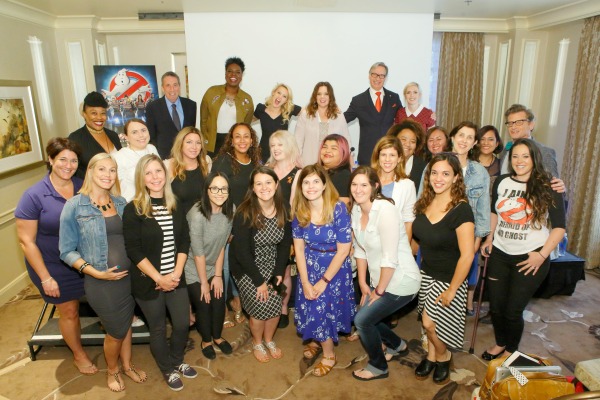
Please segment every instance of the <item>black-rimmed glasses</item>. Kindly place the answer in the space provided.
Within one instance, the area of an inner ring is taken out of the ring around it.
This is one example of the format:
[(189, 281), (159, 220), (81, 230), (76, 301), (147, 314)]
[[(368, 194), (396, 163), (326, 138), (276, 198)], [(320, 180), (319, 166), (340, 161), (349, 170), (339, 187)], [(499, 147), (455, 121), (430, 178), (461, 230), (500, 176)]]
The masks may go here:
[(229, 188), (227, 187), (221, 187), (211, 186), (213, 187), (209, 187), (210, 192), (214, 194), (216, 194), (220, 192), (224, 194), (228, 194)]
[(530, 121), (527, 119), (521, 119), (519, 120), (513, 121), (509, 121), (505, 122), (505, 125), (510, 128), (511, 127), (515, 125), (518, 126), (522, 126), (524, 123)]

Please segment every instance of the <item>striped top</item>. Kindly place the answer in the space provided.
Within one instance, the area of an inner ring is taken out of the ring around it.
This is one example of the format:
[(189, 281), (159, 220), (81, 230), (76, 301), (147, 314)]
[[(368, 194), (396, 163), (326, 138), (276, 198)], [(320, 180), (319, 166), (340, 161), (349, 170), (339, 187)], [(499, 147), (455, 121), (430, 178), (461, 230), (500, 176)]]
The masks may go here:
[(175, 262), (176, 258), (173, 220), (172, 216), (164, 205), (152, 204), (152, 214), (159, 225), (163, 232), (163, 242), (160, 267), (160, 274), (165, 275), (173, 272), (175, 268)]

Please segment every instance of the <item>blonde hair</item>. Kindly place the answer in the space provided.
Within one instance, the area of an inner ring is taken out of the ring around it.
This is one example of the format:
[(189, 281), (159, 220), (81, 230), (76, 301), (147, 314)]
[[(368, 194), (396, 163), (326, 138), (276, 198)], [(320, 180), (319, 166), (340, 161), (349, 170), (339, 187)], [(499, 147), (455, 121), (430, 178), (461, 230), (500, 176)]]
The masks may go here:
[(318, 224), (326, 224), (332, 222), (334, 218), (334, 211), (336, 203), (339, 199), (339, 195), (329, 178), (328, 174), (324, 168), (316, 163), (305, 167), (301, 170), (297, 184), (292, 206), (292, 218), (297, 218), (300, 226), (305, 227), (309, 225), (311, 221), (311, 212), (308, 200), (304, 196), (302, 190), (302, 184), (304, 179), (309, 176), (314, 174), (323, 182), (325, 189), (322, 194), (323, 202), (323, 208), (321, 212), (321, 219)]
[(204, 144), (204, 139), (201, 131), (194, 127), (184, 127), (177, 135), (174, 141), (171, 151), (171, 166), (170, 177), (172, 181), (177, 176), (180, 180), (184, 181), (186, 177), (185, 170), (185, 163), (183, 153), (183, 146), (185, 138), (190, 134), (197, 134), (199, 137), (202, 144), (200, 154), (196, 157), (203, 176), (206, 177), (209, 171), (208, 166), (206, 151)]
[(281, 114), (284, 122), (288, 122), (290, 118), (292, 112), (294, 108), (293, 100), (293, 96), (291, 88), (287, 85), (283, 83), (278, 83), (273, 89), (270, 96), (266, 98), (265, 105), (268, 107), (272, 102), (273, 97), (277, 89), (281, 87), (285, 88), (288, 92), (287, 101), (281, 107)]
[[(152, 218), (152, 205), (150, 195), (145, 183), (145, 170), (150, 163), (155, 161), (158, 162), (165, 172), (165, 178), (166, 178), (167, 171), (164, 163), (160, 157), (154, 154), (149, 154), (142, 157), (138, 162), (135, 171), (135, 177), (134, 177), (136, 192), (132, 201), (135, 207), (137, 214), (146, 216), (148, 218)], [(164, 205), (171, 215), (176, 208), (176, 198), (172, 191), (170, 181), (165, 179), (164, 194)]]
[[(95, 155), (90, 159), (85, 175), (85, 178), (82, 186), (79, 192), (81, 194), (88, 195), (88, 197), (91, 192), (93, 187), (93, 181), (92, 174), (98, 162), (106, 159), (110, 159), (114, 165), (116, 171), (117, 169), (117, 164), (113, 157), (106, 153), (102, 152)], [(118, 176), (117, 174), (115, 182), (111, 188), (110, 187), (109, 193), (114, 196), (120, 196), (121, 192), (120, 187)]]
[[(289, 132), (285, 130), (278, 130), (272, 134), (269, 139), (269, 146), (274, 138), (280, 140), (283, 145), (283, 150), (287, 159), (290, 159), (295, 166), (302, 169), (302, 161), (300, 151), (298, 147), (297, 143), (293, 135)], [(266, 163), (267, 166), (274, 168), (276, 161), (271, 154)]]

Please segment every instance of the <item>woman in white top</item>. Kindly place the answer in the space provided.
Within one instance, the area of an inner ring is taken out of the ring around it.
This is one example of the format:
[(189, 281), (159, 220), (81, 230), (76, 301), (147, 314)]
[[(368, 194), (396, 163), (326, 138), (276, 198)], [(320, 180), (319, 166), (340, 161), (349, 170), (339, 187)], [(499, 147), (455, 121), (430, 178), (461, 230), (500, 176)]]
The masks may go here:
[(148, 128), (142, 119), (134, 118), (127, 121), (124, 127), (124, 131), (129, 145), (120, 149), (114, 156), (118, 166), (118, 174), (121, 190), (121, 194), (128, 202), (132, 200), (135, 194), (135, 184), (134, 179), (135, 169), (138, 162), (144, 155), (151, 154), (159, 155), (154, 145), (148, 143), (150, 139)]
[(302, 156), (302, 161), (304, 166), (316, 163), (319, 159), (321, 144), (326, 136), (334, 133), (342, 135), (347, 140), (351, 148), (351, 142), (347, 124), (344, 117), (336, 103), (332, 85), (328, 82), (319, 82), (315, 86), (308, 105), (300, 113), (295, 130), (295, 137)]
[[(376, 171), (370, 167), (360, 166), (352, 173), (350, 187), (351, 193), (352, 225), (359, 283), (362, 294), (359, 310), (354, 321), (363, 345), (369, 357), (369, 361), (366, 367), (353, 372), (353, 377), (364, 381), (387, 378), (389, 374), (387, 364), (391, 359), (400, 357), (408, 353), (407, 343), (395, 334), (383, 320), (410, 302), (419, 291), (421, 278), (418, 267), (413, 257), (403, 222), (392, 201), (381, 193), (381, 186)], [(370, 282), (366, 281), (367, 267), (370, 275)], [(384, 353), (382, 343), (386, 349)]]

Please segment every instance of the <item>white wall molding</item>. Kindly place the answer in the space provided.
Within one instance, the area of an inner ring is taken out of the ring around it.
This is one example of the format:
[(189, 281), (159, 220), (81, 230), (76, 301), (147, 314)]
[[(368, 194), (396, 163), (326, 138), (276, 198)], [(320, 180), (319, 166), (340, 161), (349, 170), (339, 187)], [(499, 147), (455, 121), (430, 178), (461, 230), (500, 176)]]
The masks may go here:
[(533, 30), (545, 28), (555, 25), (566, 23), (594, 16), (600, 14), (600, 1), (596, 0), (579, 0), (566, 5), (542, 12), (528, 17), (529, 23), (529, 29)]
[(535, 67), (537, 59), (539, 40), (528, 40), (523, 40), (522, 46), (521, 63), (519, 75), (518, 104), (532, 104), (532, 95), (535, 82), (535, 75), (536, 69)]
[(181, 33), (185, 32), (184, 20), (168, 21), (140, 21), (134, 17), (129, 18), (104, 18), (99, 20), (97, 26), (98, 33)]
[(481, 19), (459, 18), (442, 18), (442, 19), (434, 21), (434, 32), (471, 32), (494, 33), (509, 33), (509, 27), (506, 19)]
[(17, 208), (12, 208), (10, 209), (5, 211), (1, 213), (0, 214), (0, 227), (11, 222), (15, 221), (14, 213), (16, 209)]
[(571, 39), (565, 38), (559, 42), (559, 48), (557, 60), (557, 65), (554, 83), (552, 100), (550, 113), (549, 124), (552, 128), (557, 125), (558, 118), (564, 80), (569, 45)]
[(56, 16), (32, 7), (27, 6), (20, 3), (17, 3), (11, 0), (0, 0), (0, 15), (43, 26), (53, 28), (55, 24)]
[(0, 289), (0, 305), (6, 304), (10, 299), (18, 294), (22, 290), (28, 286), (31, 282), (28, 275), (28, 271), (24, 271), (11, 282), (10, 282)]
[(55, 27), (58, 29), (95, 29), (97, 24), (100, 19), (93, 15), (82, 15), (80, 16), (59, 16), (56, 18)]

